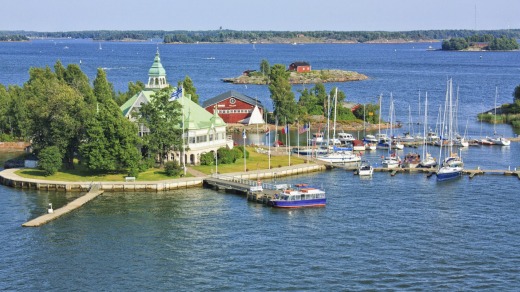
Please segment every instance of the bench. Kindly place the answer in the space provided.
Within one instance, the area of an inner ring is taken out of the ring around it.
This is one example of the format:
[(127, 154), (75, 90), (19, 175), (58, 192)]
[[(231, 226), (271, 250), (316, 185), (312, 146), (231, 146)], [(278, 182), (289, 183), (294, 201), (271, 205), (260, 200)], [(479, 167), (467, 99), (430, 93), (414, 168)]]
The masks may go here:
[(133, 177), (125, 177), (125, 181), (128, 182), (135, 182), (135, 179), (137, 178)]

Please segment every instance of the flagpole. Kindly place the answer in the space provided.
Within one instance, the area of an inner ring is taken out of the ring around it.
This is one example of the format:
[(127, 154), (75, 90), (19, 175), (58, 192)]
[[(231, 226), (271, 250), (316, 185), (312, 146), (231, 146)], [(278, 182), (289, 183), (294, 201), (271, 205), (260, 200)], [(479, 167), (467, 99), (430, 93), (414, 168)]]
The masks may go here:
[(244, 127), (243, 134), (243, 141), (244, 155), (243, 153), (244, 159), (244, 172), (248, 171), (247, 170), (246, 163), (246, 134), (245, 129)]
[(269, 128), (268, 137), (268, 141), (267, 139), (268, 147), (268, 169), (271, 169), (271, 157), (270, 144), (271, 146), (270, 139), (271, 132)]
[(183, 166), (184, 176), (186, 176), (186, 171), (185, 154), (185, 112), (184, 108), (185, 108), (184, 104), (184, 100), (183, 98), (182, 111), (182, 151), (182, 158)]
[(299, 142), (300, 134), (299, 121), (297, 121), (297, 149), (298, 149), (297, 153), (297, 157), (299, 157), (300, 147), (299, 145), (301, 144), (299, 144), (300, 140)]
[(285, 117), (285, 123), (286, 135), (286, 139), (287, 147), (286, 145), (288, 152), (288, 163), (290, 167), (290, 144), (289, 137), (290, 139), (289, 132), (289, 128), (287, 123), (287, 119)]

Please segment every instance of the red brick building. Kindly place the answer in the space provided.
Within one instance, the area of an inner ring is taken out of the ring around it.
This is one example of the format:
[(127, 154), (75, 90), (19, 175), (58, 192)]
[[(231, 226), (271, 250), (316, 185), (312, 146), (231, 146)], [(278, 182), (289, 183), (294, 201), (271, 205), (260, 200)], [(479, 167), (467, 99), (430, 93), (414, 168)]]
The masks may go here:
[(209, 99), (203, 102), (203, 106), (208, 112), (213, 113), (216, 107), (218, 114), (226, 123), (246, 123), (250, 118), (256, 105), (263, 117), (264, 109), (260, 101), (235, 91), (231, 90)]
[(290, 64), (288, 70), (291, 71), (295, 71), (299, 73), (308, 72), (312, 71), (311, 70), (311, 67), (309, 63), (308, 62), (298, 61), (299, 62), (294, 62)]

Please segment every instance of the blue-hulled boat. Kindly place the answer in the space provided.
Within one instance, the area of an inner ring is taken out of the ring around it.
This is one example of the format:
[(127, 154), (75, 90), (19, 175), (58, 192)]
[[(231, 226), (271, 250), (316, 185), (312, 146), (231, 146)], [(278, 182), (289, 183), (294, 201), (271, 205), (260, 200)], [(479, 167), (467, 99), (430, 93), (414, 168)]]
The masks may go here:
[(296, 185), (295, 188), (286, 189), (275, 195), (275, 198), (270, 200), (268, 203), (270, 206), (278, 208), (288, 208), (311, 207), (322, 207), (326, 205), (326, 196), (325, 192), (321, 190), (316, 188), (308, 187), (305, 185)]
[(442, 165), (436, 173), (437, 179), (437, 181), (444, 181), (457, 178), (462, 176), (463, 168), (463, 163), (461, 159), (456, 154), (452, 154), (452, 156), (447, 158), (443, 163)]

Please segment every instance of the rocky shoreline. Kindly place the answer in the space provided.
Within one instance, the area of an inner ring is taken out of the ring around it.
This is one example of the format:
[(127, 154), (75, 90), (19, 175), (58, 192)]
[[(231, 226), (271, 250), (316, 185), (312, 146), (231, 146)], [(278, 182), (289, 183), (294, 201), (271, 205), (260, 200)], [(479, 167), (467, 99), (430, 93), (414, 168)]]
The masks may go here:
[[(332, 69), (333, 70), (313, 70), (310, 72), (304, 73), (290, 72), (289, 83), (294, 84), (312, 84), (334, 82), (341, 82), (360, 81), (368, 79), (368, 76), (357, 72)], [(269, 79), (265, 76), (254, 74), (244, 74), (240, 76), (232, 78), (226, 78), (220, 79), (224, 82), (236, 84), (245, 84), (266, 85)]]
[[(276, 130), (276, 125), (272, 124), (254, 125), (245, 125), (237, 123), (232, 124), (228, 123), (227, 128), (228, 133), (241, 133), (245, 129), (246, 132), (256, 133), (257, 129), (261, 133), (266, 132), (268, 128), (271, 132), (272, 131)], [(342, 132), (340, 131), (351, 132), (364, 131), (363, 123), (355, 122), (349, 122), (347, 123), (338, 123), (336, 126), (336, 132)], [(386, 129), (390, 128), (390, 123), (381, 123), (381, 125), (377, 124), (367, 124), (366, 131), (376, 131), (379, 129)], [(327, 125), (325, 121), (320, 123), (311, 123), (311, 132), (325, 131)], [(297, 130), (299, 126), (295, 125), (289, 125), (289, 130)], [(278, 125), (278, 131), (281, 131), (283, 125)], [(399, 128), (399, 125), (394, 124), (393, 128)], [(304, 125), (300, 125), (301, 128)]]

